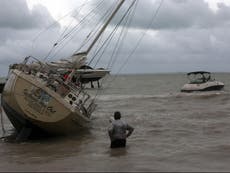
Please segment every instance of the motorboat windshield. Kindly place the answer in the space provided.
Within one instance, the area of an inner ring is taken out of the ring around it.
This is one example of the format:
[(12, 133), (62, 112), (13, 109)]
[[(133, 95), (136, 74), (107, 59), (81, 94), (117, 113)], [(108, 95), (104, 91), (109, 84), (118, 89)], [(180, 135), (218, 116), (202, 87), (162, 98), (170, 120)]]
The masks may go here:
[(195, 84), (204, 83), (210, 81), (212, 81), (213, 80), (211, 76), (211, 73), (210, 72), (202, 71), (195, 71), (197, 72), (193, 72), (187, 73), (188, 79), (190, 80), (190, 84)]

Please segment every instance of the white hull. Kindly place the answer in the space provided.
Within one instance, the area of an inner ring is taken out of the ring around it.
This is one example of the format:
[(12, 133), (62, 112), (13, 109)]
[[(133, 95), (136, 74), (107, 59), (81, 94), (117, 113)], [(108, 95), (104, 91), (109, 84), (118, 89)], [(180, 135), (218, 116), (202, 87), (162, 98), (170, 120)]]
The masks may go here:
[(196, 84), (185, 84), (181, 89), (182, 92), (186, 92), (201, 91), (208, 91), (219, 90), (223, 89), (224, 85), (224, 83), (217, 81), (208, 81), (208, 82)]
[[(66, 90), (60, 95), (59, 91), (54, 91), (46, 86), (43, 81), (36, 77), (35, 76), (26, 74), (18, 70), (13, 70), (9, 76), (2, 95), (2, 105), (8, 117), (18, 132), (20, 132), (23, 127), (27, 127), (37, 132), (39, 130), (43, 131), (49, 134), (68, 134), (73, 133), (79, 130), (79, 128), (86, 127), (89, 125), (90, 119), (90, 114), (85, 114), (83, 109), (79, 107), (74, 103), (78, 101), (78, 97), (83, 100), (84, 95), (80, 95), (79, 93), (75, 93), (71, 90)], [(73, 100), (70, 99), (69, 94), (77, 97)]]
[(109, 74), (110, 71), (109, 70), (93, 69), (78, 69), (77, 71), (76, 69), (76, 74), (80, 74), (81, 76), (81, 78), (86, 79), (98, 79), (102, 78), (106, 75)]

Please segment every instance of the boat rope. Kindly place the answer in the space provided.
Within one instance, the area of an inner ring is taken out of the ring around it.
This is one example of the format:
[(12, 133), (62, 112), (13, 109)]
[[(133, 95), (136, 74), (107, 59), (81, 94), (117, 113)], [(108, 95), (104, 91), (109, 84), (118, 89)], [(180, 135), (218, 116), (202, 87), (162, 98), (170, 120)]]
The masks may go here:
[[(113, 57), (118, 57), (118, 52), (123, 45), (125, 39), (128, 33), (128, 29), (131, 23), (131, 22), (136, 10), (137, 4), (138, 1), (136, 0), (132, 2), (134, 3), (132, 5), (131, 3), (131, 7), (130, 9), (128, 13), (127, 13), (125, 17), (126, 18), (125, 22), (123, 19), (124, 23), (123, 26), (118, 37), (118, 41), (117, 41), (113, 50), (113, 52), (107, 66), (109, 66), (109, 64), (111, 61), (115, 63), (115, 60), (118, 58), (114, 58), (114, 61), (112, 61), (113, 59)], [(99, 62), (105, 52), (106, 49), (109, 45), (113, 38), (111, 36), (111, 38), (107, 45), (104, 49), (97, 61), (94, 68), (96, 67), (96, 66)], [(134, 4), (136, 6), (133, 8), (132, 7), (133, 7)], [(111, 67), (112, 69), (112, 65), (111, 63)], [(133, 9), (132, 11), (131, 8), (132, 8)], [(107, 69), (109, 69), (108, 67)]]
[[(137, 5), (139, 1), (138, 0), (134, 0), (132, 4), (131, 4), (129, 9), (126, 12), (117, 26), (119, 26), (126, 16), (127, 18), (125, 19), (128, 19), (124, 22), (124, 26), (123, 29), (122, 29), (119, 37), (118, 40), (121, 40), (122, 44), (124, 40), (124, 39), (127, 34), (128, 30), (128, 26), (130, 25), (136, 10)], [(100, 91), (101, 90), (97, 90), (97, 91), (93, 100), (95, 100), (98, 95), (99, 95)], [(117, 44), (115, 48), (117, 51), (121, 48), (120, 47), (119, 48)], [(102, 82), (102, 84), (106, 82), (106, 80), (105, 78)], [(127, 28), (126, 32), (123, 31), (125, 31), (124, 28)], [(133, 11), (131, 11), (131, 10), (134, 5)], [(108, 84), (107, 87), (104, 88), (107, 88), (110, 86)]]
[(57, 24), (62, 20), (67, 17), (75, 11), (75, 9), (68, 12), (68, 13), (61, 17), (57, 20), (55, 21), (43, 30), (38, 33), (32, 40), (32, 42), (34, 42), (45, 32)]
[(129, 7), (120, 20), (113, 30), (104, 42), (102, 46), (101, 47), (97, 52), (92, 58), (88, 64), (89, 66), (95, 58), (106, 44), (107, 42), (108, 44), (108, 40), (110, 42), (118, 28), (124, 20), (127, 15), (127, 13), (128, 15), (130, 11), (134, 5), (136, 1), (136, 0), (133, 1), (133, 2)]
[[(129, 30), (127, 29), (129, 28), (131, 23), (132, 23), (133, 18), (135, 14), (138, 3), (138, 0), (133, 11), (131, 15), (130, 16), (130, 20), (127, 16), (127, 20), (125, 26), (124, 28), (123, 26), (123, 30), (122, 30), (119, 38), (115, 47), (115, 49), (114, 49), (110, 59), (107, 67), (108, 69), (112, 69), (112, 68), (115, 63), (117, 59), (116, 57), (118, 57), (118, 54), (122, 48), (124, 44), (125, 37), (127, 36)], [(124, 29), (125, 27), (126, 29), (125, 31)], [(122, 35), (123, 32), (123, 37)]]
[(63, 36), (64, 37), (57, 42), (61, 42), (68, 38), (72, 35), (73, 35), (73, 33), (77, 31), (78, 27), (82, 25), (84, 22), (85, 24), (87, 20), (85, 19), (90, 18), (90, 15), (93, 14), (93, 16), (91, 16), (91, 18), (96, 15), (95, 12), (101, 5), (102, 7), (102, 3), (103, 4), (105, 0), (102, 0), (99, 4), (81, 19), (78, 24), (75, 25), (68, 33)]
[[(99, 29), (103, 24), (104, 23), (100, 21), (102, 20), (106, 20), (107, 16), (111, 15), (109, 14), (111, 10), (114, 6), (114, 4), (112, 4), (109, 10), (108, 10), (102, 15), (103, 17), (97, 22), (96, 27), (93, 28), (90, 33), (85, 40), (77, 50), (76, 52), (75, 50), (75, 54), (77, 52), (83, 47), (90, 41), (89, 36), (92, 35), (92, 37), (97, 34), (97, 29)], [(58, 53), (66, 47), (75, 36), (73, 36), (75, 35), (71, 33), (71, 36), (73, 37), (69, 37), (69, 40), (65, 39), (67, 40), (62, 40), (64, 41), (62, 42), (67, 41), (61, 45), (63, 46), (58, 50), (56, 52), (53, 56), (53, 57), (57, 56)], [(97, 7), (98, 9), (100, 5), (101, 5), (103, 4), (99, 4)], [(103, 0), (101, 3), (105, 1), (106, 0)], [(87, 16), (84, 18), (85, 19)], [(95, 8), (94, 10), (96, 10)], [(94, 30), (94, 34), (93, 32)], [(91, 12), (92, 14), (92, 11)]]
[(60, 36), (60, 37), (57, 42), (61, 42), (59, 40), (66, 35), (66, 33), (73, 23), (74, 22), (74, 18), (77, 18), (77, 15), (79, 15), (88, 2), (90, 0), (85, 0), (85, 1), (80, 7), (78, 11), (76, 9), (76, 14), (72, 16), (72, 20), (70, 21), (68, 25), (64, 30)]
[[(102, 47), (99, 51), (98, 49), (99, 52), (101, 49), (101, 51), (100, 55), (99, 55), (97, 60), (94, 66), (95, 69), (97, 65), (105, 53), (105, 52), (110, 44), (114, 37), (116, 32), (118, 31), (119, 27), (119, 25), (117, 25), (117, 26), (114, 30), (114, 31), (108, 39), (107, 43), (105, 42), (106, 43), (102, 46), (104, 47), (102, 51)], [(118, 40), (115, 45), (113, 51), (112, 55), (113, 55), (118, 46), (118, 45), (120, 42), (120, 40), (124, 32), (126, 27), (125, 26), (123, 27), (122, 28), (118, 37)], [(124, 22), (127, 23), (128, 19), (127, 17), (127, 20)], [(110, 59), (108, 63), (108, 64), (110, 63)], [(97, 55), (97, 54), (98, 53), (94, 54)], [(107, 65), (107, 67), (108, 66), (110, 65)], [(109, 69), (108, 67), (106, 68)], [(126, 25), (125, 23), (124, 25)]]
[[(74, 33), (75, 33), (81, 29), (84, 29), (79, 27), (88, 21), (85, 19), (89, 18), (93, 21), (96, 21), (91, 19), (96, 16), (95, 10), (99, 9), (100, 5), (101, 7), (102, 5), (105, 0), (102, 0), (100, 3), (83, 18), (82, 18), (80, 22), (75, 26), (66, 34), (65, 35), (59, 42), (56, 48), (56, 53), (55, 50), (52, 50), (53, 54), (50, 58), (49, 56), (50, 59), (53, 58), (59, 54), (67, 45), (71, 43), (70, 41), (74, 39)], [(86, 38), (81, 45), (77, 50), (80, 50), (84, 45), (88, 43), (90, 35), (92, 35), (93, 31), (97, 26), (93, 28)], [(105, 14), (104, 14), (103, 17), (107, 15)], [(100, 24), (100, 22), (97, 23)], [(94, 35), (96, 34), (95, 32)], [(56, 46), (55, 44), (54, 46)], [(75, 52), (77, 52), (76, 50)], [(91, 15), (92, 14), (94, 15)]]
[[(130, 54), (126, 57), (124, 64), (122, 64), (118, 71), (114, 76), (111, 81), (109, 81), (105, 87), (105, 88), (109, 88), (114, 81), (118, 76), (124, 67), (127, 63), (128, 61), (133, 55), (136, 51), (140, 45), (140, 44), (150, 28), (151, 28), (154, 23), (157, 16), (159, 12), (161, 7), (162, 7), (164, 0), (161, 0), (158, 7), (157, 6), (156, 12), (154, 9), (153, 14), (151, 20), (148, 26), (147, 25), (147, 29), (143, 32), (142, 33), (142, 34), (137, 43), (134, 47)], [(94, 101), (99, 94), (99, 92), (104, 92), (98, 90), (94, 99)]]
[(83, 5), (79, 7), (79, 9), (73, 9), (67, 12), (67, 13), (56, 20), (44, 29), (37, 34), (32, 40), (32, 51), (34, 48), (34, 44), (36, 41), (40, 36), (51, 28), (58, 24), (60, 24), (58, 23), (67, 17), (72, 15), (75, 11), (80, 11), (78, 10), (82, 8), (83, 8), (84, 4), (85, 6), (86, 4), (85, 2)]
[[(101, 20), (98, 20), (97, 24), (96, 25), (92, 30), (89, 35), (88, 35), (86, 39), (78, 49), (76, 52), (78, 52), (90, 41), (89, 37), (90, 39), (90, 35), (92, 37), (95, 37), (97, 33), (98, 29), (99, 31), (100, 29), (103, 25), (104, 22), (100, 22), (102, 21), (106, 21), (106, 20), (110, 15), (110, 11), (112, 11), (112, 10), (115, 5), (115, 4), (116, 3), (112, 4), (110, 8), (104, 13), (106, 14), (103, 14)], [(100, 37), (100, 41), (102, 38), (103, 37)]]
[[(63, 33), (61, 34), (63, 37), (58, 39), (53, 46), (49, 52), (44, 58), (44, 61), (48, 59), (46, 58), (51, 58), (48, 56), (50, 56), (53, 51), (54, 53), (54, 50), (61, 46), (61, 42), (62, 43), (65, 45), (66, 43), (63, 43), (66, 41), (68, 43), (71, 39), (71, 35), (73, 35), (73, 33), (78, 31), (79, 27), (80, 26), (84, 23), (86, 22), (86, 18), (90, 18), (89, 17), (92, 13), (95, 16), (96, 15), (95, 10), (99, 8), (101, 5), (102, 7), (102, 5), (105, 0), (101, 0), (101, 2), (93, 9), (83, 18), (79, 21), (79, 23), (74, 26), (69, 32), (65, 31), (66, 34), (63, 35)], [(53, 58), (56, 54), (55, 55), (51, 57)], [(67, 39), (70, 38), (70, 40)], [(63, 47), (59, 48), (62, 49), (62, 48)], [(85, 5), (84, 3), (83, 5)], [(75, 16), (76, 18), (76, 15)]]
[[(129, 60), (133, 55), (136, 51), (140, 45), (143, 39), (149, 30), (152, 26), (155, 21), (156, 18), (159, 12), (161, 7), (162, 7), (164, 0), (161, 0), (157, 9), (153, 14), (153, 16), (148, 26), (147, 25), (147, 29), (143, 32), (141, 36), (137, 42), (137, 43), (131, 52), (127, 57), (125, 60), (125, 61), (121, 66), (116, 74), (114, 78), (116, 78), (117, 77), (128, 62)], [(112, 79), (111, 84), (113, 81)]]
[(164, 0), (161, 0), (161, 1), (155, 13), (154, 14), (150, 23), (145, 31), (146, 32), (143, 32), (141, 37), (139, 39), (136, 45), (133, 50), (127, 57), (125, 62), (120, 68), (118, 72), (119, 73), (120, 73), (129, 60), (136, 51), (140, 45), (140, 44), (147, 33), (153, 24), (157, 16), (162, 5)]
[[(115, 65), (115, 59), (117, 58), (115, 58), (119, 50), (122, 46), (121, 46), (123, 42), (125, 37), (123, 36), (122, 38), (122, 35), (126, 35), (128, 30), (127, 28), (125, 32), (125, 28), (127, 27), (123, 27), (121, 31), (120, 30), (120, 34), (117, 40), (114, 48), (110, 58), (107, 65), (107, 69), (111, 69), (113, 65), (114, 63)], [(128, 20), (128, 19), (127, 17), (126, 24)]]
[(5, 134), (6, 131), (4, 127), (3, 114), (2, 106), (0, 106), (0, 114), (1, 124), (2, 132), (3, 134), (1, 138), (2, 138), (6, 135)]
[[(61, 43), (59, 43), (60, 49), (57, 50), (52, 57), (54, 57), (69, 44), (71, 40), (75, 37), (73, 33), (77, 31), (77, 27), (81, 24), (85, 22), (86, 24), (86, 18), (90, 16), (92, 12), (93, 13), (95, 17), (95, 15), (94, 11), (98, 9), (99, 11), (103, 11), (104, 10), (99, 10), (100, 6), (102, 6), (105, 0), (102, 0), (97, 6), (96, 8), (95, 8), (91, 11), (74, 27), (72, 29), (69, 33), (65, 35), (65, 37), (61, 40), (59, 40), (63, 43), (61, 47)], [(83, 42), (84, 43), (81, 43), (79, 48), (75, 51), (75, 53), (81, 50), (90, 40), (89, 38), (94, 37), (97, 33), (97, 31), (103, 24), (104, 23), (100, 21), (105, 21), (108, 16), (110, 16), (110, 11), (112, 11), (112, 9), (117, 2), (114, 2), (110, 7), (102, 16), (101, 20), (98, 20), (97, 24), (96, 22), (96, 25), (91, 31)], [(89, 17), (92, 18), (93, 16)], [(95, 21), (94, 19), (93, 21)]]
[[(101, 22), (98, 22), (97, 26), (93, 28), (86, 38), (81, 45), (75, 52), (74, 54), (75, 54), (81, 50), (90, 40), (89, 38), (91, 34), (92, 38), (95, 34), (96, 36), (96, 32), (94, 32), (95, 28), (100, 28), (99, 24), (102, 25)], [(72, 34), (72, 36), (68, 39), (70, 40), (66, 40), (66, 42), (62, 44), (62, 47), (58, 50), (57, 50), (53, 56), (54, 57), (58, 55), (58, 53), (59, 53), (69, 44), (71, 40), (73, 40), (75, 36)], [(104, 16), (106, 16), (105, 14)]]

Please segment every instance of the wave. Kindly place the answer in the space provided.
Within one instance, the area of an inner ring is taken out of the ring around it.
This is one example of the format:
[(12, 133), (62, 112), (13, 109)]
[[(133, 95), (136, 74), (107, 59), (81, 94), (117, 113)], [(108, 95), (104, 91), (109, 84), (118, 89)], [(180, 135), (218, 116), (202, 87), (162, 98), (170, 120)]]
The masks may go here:
[(140, 99), (147, 98), (145, 99), (152, 98), (163, 98), (168, 97), (170, 96), (166, 94), (158, 95), (119, 95), (115, 94), (117, 95), (101, 95), (97, 97), (98, 100), (103, 101), (121, 100), (132, 99)]
[(170, 98), (191, 97), (204, 97), (204, 98), (208, 97), (225, 96), (229, 96), (230, 94), (229, 92), (221, 91), (209, 91), (207, 92), (202, 92), (184, 93), (180, 92), (172, 93), (165, 93), (153, 95), (148, 95), (136, 94), (124, 95), (118, 94), (120, 95), (115, 94), (107, 95), (99, 95), (97, 98), (97, 100), (102, 101), (112, 101), (119, 100), (136, 99), (146, 99), (163, 98)]

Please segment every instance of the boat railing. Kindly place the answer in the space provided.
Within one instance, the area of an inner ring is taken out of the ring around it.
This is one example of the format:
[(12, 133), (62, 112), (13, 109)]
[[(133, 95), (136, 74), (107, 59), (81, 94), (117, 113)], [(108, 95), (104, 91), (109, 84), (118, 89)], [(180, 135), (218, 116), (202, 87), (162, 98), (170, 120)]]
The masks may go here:
[(52, 78), (51, 76), (53, 75), (49, 75), (47, 85), (56, 92), (65, 100), (67, 101), (67, 103), (74, 107), (76, 107), (82, 110), (83, 114), (89, 117), (95, 108), (94, 100), (91, 97), (81, 86), (76, 83), (75, 83), (70, 80), (68, 80), (66, 81), (62, 79), (61, 75), (57, 75), (55, 74)]
[(90, 116), (93, 111), (95, 108), (94, 100), (91, 97), (91, 96), (80, 87), (75, 85), (75, 83), (70, 82), (66, 83), (64, 82), (62, 83), (70, 88), (68, 94), (64, 97), (71, 105), (76, 106), (81, 109), (86, 116)]
[[(23, 63), (11, 65), (11, 69), (17, 69), (25, 73), (26, 74), (31, 75), (36, 78), (35, 79), (39, 81), (48, 87), (55, 92), (71, 105), (71, 106), (80, 108), (82, 111), (84, 115), (89, 116), (95, 108), (95, 105), (93, 100), (87, 92), (86, 93), (80, 84), (74, 83), (70, 80), (67, 81), (63, 79), (63, 78), (62, 74), (57, 72), (58, 71), (52, 72), (50, 72), (50, 69), (37, 59), (33, 57), (26, 57)], [(35, 61), (30, 62), (29, 59), (33, 58)]]
[(67, 82), (62, 79), (60, 75), (55, 74), (55, 75), (50, 74), (49, 76), (45, 75), (46, 74), (42, 75), (40, 72), (39, 75), (42, 79), (42, 80), (46, 80), (46, 86), (53, 90), (55, 92), (63, 98), (69, 105), (73, 106), (73, 108), (79, 108), (85, 116), (89, 117), (95, 108), (95, 105), (93, 99), (91, 99), (91, 97), (88, 93), (84, 91), (84, 89), (74, 83), (70, 81)]

